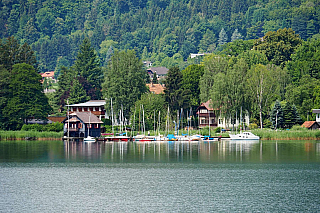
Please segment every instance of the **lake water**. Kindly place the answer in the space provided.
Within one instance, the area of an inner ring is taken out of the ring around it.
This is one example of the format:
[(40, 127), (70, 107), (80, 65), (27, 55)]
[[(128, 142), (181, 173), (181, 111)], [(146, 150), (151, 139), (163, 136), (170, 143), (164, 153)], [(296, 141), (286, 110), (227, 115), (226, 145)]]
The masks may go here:
[(215, 142), (185, 143), (176, 142), (136, 143), (132, 142), (124, 143), (99, 143), (87, 144), (79, 142), (45, 141), (0, 141), (0, 212), (320, 212), (320, 141), (284, 141), (234, 142), (227, 141)]

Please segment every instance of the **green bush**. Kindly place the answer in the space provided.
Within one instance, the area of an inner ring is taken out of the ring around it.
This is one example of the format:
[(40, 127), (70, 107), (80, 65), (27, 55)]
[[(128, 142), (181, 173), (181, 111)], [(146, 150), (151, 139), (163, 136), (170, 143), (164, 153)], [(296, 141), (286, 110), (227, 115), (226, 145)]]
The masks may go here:
[(291, 130), (302, 130), (300, 131), (305, 130), (306, 130), (308, 129), (299, 125), (295, 125), (293, 126), (292, 126)]
[(249, 125), (249, 129), (252, 130), (253, 129), (257, 129), (258, 127), (259, 126), (255, 123), (250, 123)]
[(215, 134), (216, 133), (220, 133), (221, 131), (221, 127), (218, 127), (214, 129)]
[(21, 129), (23, 131), (35, 131), (42, 132), (44, 130), (43, 125), (37, 124), (24, 124)]
[(21, 129), (23, 131), (30, 131), (45, 132), (43, 131), (52, 132), (59, 132), (63, 131), (63, 124), (59, 122), (57, 122), (53, 123), (44, 125), (38, 124), (24, 124)]

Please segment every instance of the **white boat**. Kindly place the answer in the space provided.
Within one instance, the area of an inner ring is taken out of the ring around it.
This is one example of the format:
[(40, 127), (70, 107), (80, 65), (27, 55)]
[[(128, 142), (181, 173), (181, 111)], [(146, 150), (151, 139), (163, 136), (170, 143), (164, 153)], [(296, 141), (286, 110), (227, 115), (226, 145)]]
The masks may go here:
[(201, 135), (192, 135), (190, 138), (191, 141), (200, 141), (201, 139)]
[(96, 139), (93, 137), (89, 136), (85, 138), (84, 137), (84, 142), (95, 142)]
[(259, 140), (260, 138), (261, 137), (257, 136), (250, 132), (243, 132), (239, 134), (229, 134), (231, 140)]
[(90, 125), (91, 111), (90, 112), (89, 116), (89, 120), (88, 131), (87, 136), (88, 137), (84, 138), (84, 142), (95, 142), (96, 139), (88, 134), (91, 132), (89, 131)]

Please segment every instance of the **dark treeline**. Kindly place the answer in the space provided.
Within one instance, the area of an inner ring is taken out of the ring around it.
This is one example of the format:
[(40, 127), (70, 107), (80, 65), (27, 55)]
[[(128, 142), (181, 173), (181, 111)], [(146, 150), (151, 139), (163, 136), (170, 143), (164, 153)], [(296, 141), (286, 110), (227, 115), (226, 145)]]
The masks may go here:
[(261, 37), (270, 31), (275, 31), (281, 28), (292, 28), (304, 40), (319, 32), (319, 22), (320, 0), (298, 0), (294, 1), (284, 0), (280, 1), (266, 0), (234, 0), (230, 1), (220, 0), (131, 0), (127, 1), (121, 0), (112, 1), (94, 0), (35, 0), (29, 1), (14, 0), (0, 2), (0, 38), (5, 38), (13, 36), (23, 43), (27, 42), (36, 53), (40, 71), (60, 71), (60, 66), (71, 66), (76, 59), (77, 54), (84, 38), (89, 37), (93, 47), (97, 52), (103, 65), (110, 57), (108, 53), (111, 46), (120, 50), (135, 49), (138, 56), (144, 60), (150, 59), (157, 65), (164, 65), (169, 67), (173, 63), (168, 59), (172, 57), (184, 61), (191, 53), (206, 52), (212, 52), (218, 49), (222, 44), (241, 38), (245, 40), (254, 39)]

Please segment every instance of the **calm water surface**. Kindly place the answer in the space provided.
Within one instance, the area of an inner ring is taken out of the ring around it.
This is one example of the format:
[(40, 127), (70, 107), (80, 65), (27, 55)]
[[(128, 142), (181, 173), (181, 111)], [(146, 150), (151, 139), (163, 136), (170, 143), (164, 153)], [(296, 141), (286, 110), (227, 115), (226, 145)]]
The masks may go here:
[(217, 142), (183, 143), (179, 142), (171, 143), (164, 142), (148, 143), (99, 143), (87, 144), (79, 142), (41, 141), (0, 141), (0, 212), (320, 212), (320, 141), (284, 141), (234, 142), (227, 141)]

